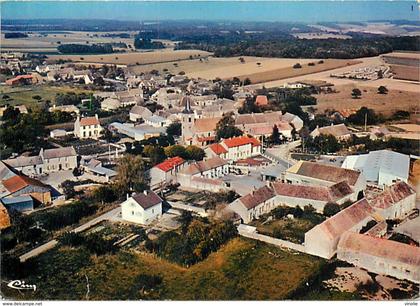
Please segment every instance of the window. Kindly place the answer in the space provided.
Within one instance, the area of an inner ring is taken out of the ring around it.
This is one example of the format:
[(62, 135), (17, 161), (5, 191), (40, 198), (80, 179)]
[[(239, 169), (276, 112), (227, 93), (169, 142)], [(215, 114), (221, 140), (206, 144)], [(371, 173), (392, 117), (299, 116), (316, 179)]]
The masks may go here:
[(136, 212), (132, 211), (132, 215), (136, 214), (134, 213)]
[(154, 213), (154, 209), (152, 209), (152, 215)]

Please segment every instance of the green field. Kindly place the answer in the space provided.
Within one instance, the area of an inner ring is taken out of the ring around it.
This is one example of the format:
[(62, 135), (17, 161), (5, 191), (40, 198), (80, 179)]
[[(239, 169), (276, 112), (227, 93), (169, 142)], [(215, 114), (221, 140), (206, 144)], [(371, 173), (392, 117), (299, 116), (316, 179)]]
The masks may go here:
[[(121, 251), (114, 255), (92, 256), (83, 249), (64, 247), (52, 250), (38, 257), (35, 261), (30, 276), (24, 279), (26, 283), (37, 284), (37, 291), (16, 292), (2, 284), (2, 294), (9, 298), (38, 300), (43, 299), (65, 300), (70, 299), (86, 299), (86, 285), (88, 279), (90, 291), (87, 299), (94, 300), (136, 300), (140, 299), (201, 300), (280, 300), (290, 297), (293, 292), (319, 273), (324, 260), (307, 255), (287, 252), (269, 245), (242, 238), (235, 238), (205, 260), (189, 268), (185, 268), (161, 259), (149, 253), (132, 253)], [(161, 284), (146, 291), (135, 282), (139, 275), (160, 276), (162, 280)]]
[[(48, 100), (53, 104), (57, 93), (65, 93), (69, 92), (82, 93), (88, 93), (90, 92), (77, 87), (61, 86), (62, 87), (54, 86), (41, 85), (37, 86), (24, 86), (20, 87), (0, 86), (0, 106), (5, 104), (16, 105), (24, 104), (28, 107), (33, 107), (39, 102), (32, 98), (35, 96), (40, 96), (44, 102)], [(4, 97), (6, 96), (10, 98)]]

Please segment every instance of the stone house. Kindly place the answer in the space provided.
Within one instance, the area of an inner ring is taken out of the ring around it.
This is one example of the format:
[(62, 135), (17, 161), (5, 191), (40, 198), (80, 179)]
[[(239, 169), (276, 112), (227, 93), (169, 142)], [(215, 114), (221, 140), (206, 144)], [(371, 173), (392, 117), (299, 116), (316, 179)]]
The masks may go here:
[(337, 140), (341, 141), (345, 141), (351, 138), (352, 134), (348, 129), (345, 124), (340, 124), (336, 125), (332, 124), (330, 126), (318, 127), (318, 126), (312, 131), (310, 135), (313, 137), (324, 135), (326, 136), (331, 135), (338, 139)]
[(252, 137), (244, 136), (240, 136), (222, 140), (219, 144), (214, 144), (205, 149), (206, 155), (210, 157), (218, 156), (222, 158), (235, 161), (259, 155), (261, 154), (262, 148), (261, 143), (256, 139)]
[(79, 138), (81, 139), (85, 139), (89, 138), (98, 139), (101, 135), (102, 128), (97, 114), (96, 113), (94, 117), (84, 117), (80, 118), (80, 116), (77, 116), (77, 118), (74, 124), (74, 135)]

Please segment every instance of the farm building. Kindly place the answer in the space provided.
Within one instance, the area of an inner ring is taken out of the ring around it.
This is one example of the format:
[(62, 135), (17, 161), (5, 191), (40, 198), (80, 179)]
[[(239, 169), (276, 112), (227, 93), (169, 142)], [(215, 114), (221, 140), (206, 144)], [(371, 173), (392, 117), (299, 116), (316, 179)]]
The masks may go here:
[(325, 186), (330, 186), (340, 182), (345, 181), (351, 186), (354, 192), (351, 200), (355, 201), (361, 198), (366, 187), (366, 182), (363, 174), (357, 171), (324, 164), (304, 161), (300, 161), (285, 171), (285, 182), (292, 184), (314, 185)]
[(386, 219), (393, 219), (402, 217), (406, 215), (415, 208), (415, 192), (409, 185), (403, 182), (399, 182), (369, 200), (363, 199), (346, 208), (310, 230), (305, 235), (305, 250), (310, 254), (326, 258), (331, 258), (335, 254), (340, 237), (347, 231), (359, 233), (362, 227), (366, 225), (369, 221), (374, 220), (380, 223)]
[(338, 139), (339, 141), (343, 141), (347, 140), (352, 137), (352, 133), (348, 130), (345, 124), (340, 124), (336, 125), (332, 124), (330, 126), (318, 127), (318, 126), (312, 131), (310, 135), (313, 137), (324, 135), (325, 136), (331, 135)]
[(272, 209), (283, 205), (293, 207), (299, 206), (302, 208), (308, 205), (312, 205), (318, 212), (322, 213), (325, 205), (330, 202), (334, 203), (341, 204), (349, 200), (353, 192), (350, 186), (345, 182), (338, 183), (329, 187), (321, 186), (295, 185), (278, 182), (274, 182), (254, 191), (236, 200), (229, 205), (230, 209), (240, 216), (244, 223), (248, 223), (254, 219), (258, 219), (260, 215), (270, 212)]
[(385, 219), (397, 219), (402, 218), (409, 214), (412, 210), (416, 208), (416, 192), (411, 186), (404, 182), (398, 182), (393, 185), (385, 188), (383, 192), (372, 199), (370, 203), (375, 209), (377, 213), (381, 215)]
[(419, 247), (393, 241), (389, 240), (351, 232), (345, 232), (342, 236), (338, 244), (337, 251), (337, 258), (350, 263), (374, 273), (393, 276), (399, 279), (406, 279), (420, 284), (420, 249)]
[(145, 107), (138, 105), (134, 105), (130, 111), (129, 115), (130, 121), (136, 122), (141, 120), (145, 120), (147, 118), (152, 116), (153, 115), (151, 111)]
[(122, 215), (122, 219), (127, 221), (136, 223), (141, 224), (149, 224), (155, 220), (162, 216), (162, 205), (163, 201), (157, 194), (152, 191), (145, 191), (142, 193), (134, 194), (121, 204)]
[(6, 85), (12, 86), (21, 85), (27, 85), (32, 84), (33, 80), (33, 79), (32, 75), (20, 75), (16, 77), (8, 80), (6, 80)]
[(357, 232), (371, 220), (373, 220), (372, 214), (374, 211), (373, 209), (366, 199), (362, 199), (321, 223), (305, 233), (305, 251), (310, 254), (328, 259), (333, 257), (336, 253), (338, 243), (341, 237), (345, 232), (350, 231)]
[(385, 186), (393, 185), (397, 180), (407, 182), (409, 175), (409, 171), (410, 159), (408, 155), (403, 154), (387, 150), (379, 150), (377, 151), (372, 151), (367, 154), (347, 156), (342, 165), (342, 168), (357, 170), (363, 173), (367, 181), (368, 182), (376, 184), (383, 188)]

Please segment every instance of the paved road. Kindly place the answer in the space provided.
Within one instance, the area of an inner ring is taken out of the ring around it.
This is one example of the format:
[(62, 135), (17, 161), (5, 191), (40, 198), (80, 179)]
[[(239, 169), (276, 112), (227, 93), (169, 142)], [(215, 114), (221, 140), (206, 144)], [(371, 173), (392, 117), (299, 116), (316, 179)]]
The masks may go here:
[[(87, 222), (72, 230), (72, 232), (78, 233), (84, 231), (93, 226), (103, 221), (112, 219), (122, 211), (120, 206)], [(20, 261), (23, 262), (32, 257), (37, 256), (46, 251), (56, 246), (58, 242), (56, 239), (50, 241), (39, 246), (24, 254), (19, 257)]]

